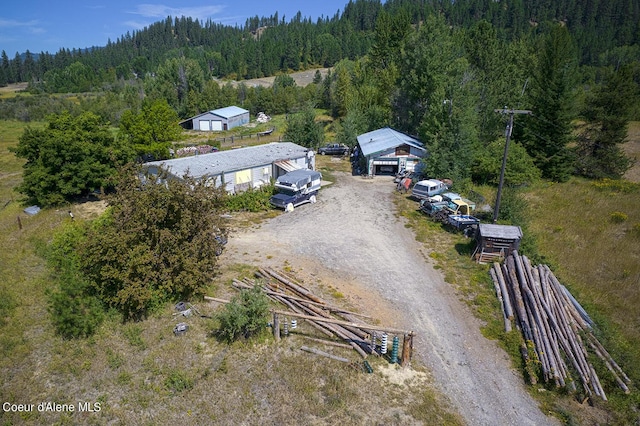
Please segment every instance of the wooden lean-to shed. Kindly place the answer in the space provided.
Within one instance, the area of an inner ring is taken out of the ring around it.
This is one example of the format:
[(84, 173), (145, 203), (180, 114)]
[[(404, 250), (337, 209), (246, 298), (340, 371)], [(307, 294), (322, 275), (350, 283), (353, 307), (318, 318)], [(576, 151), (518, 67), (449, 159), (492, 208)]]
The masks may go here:
[(180, 125), (184, 128), (189, 130), (208, 131), (221, 131), (228, 130), (249, 123), (250, 119), (249, 111), (236, 106), (231, 106), (206, 112), (190, 118), (181, 122)]
[(480, 263), (486, 263), (496, 261), (500, 261), (507, 257), (513, 250), (518, 250), (523, 236), (522, 229), (518, 226), (491, 224), (479, 224), (476, 236), (477, 245), (474, 254), (476, 260)]

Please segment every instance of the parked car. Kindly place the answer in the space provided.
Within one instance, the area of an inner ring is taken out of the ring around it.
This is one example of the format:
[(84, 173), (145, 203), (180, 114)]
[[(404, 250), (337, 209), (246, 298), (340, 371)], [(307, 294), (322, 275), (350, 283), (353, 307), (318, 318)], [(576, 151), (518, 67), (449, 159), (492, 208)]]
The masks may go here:
[(319, 172), (311, 170), (295, 170), (284, 175), (278, 177), (275, 184), (278, 193), (272, 196), (269, 201), (272, 206), (283, 209), (287, 212), (293, 211), (296, 206), (306, 203), (315, 203), (317, 194), (320, 188), (322, 176)]
[(319, 148), (318, 153), (322, 155), (348, 155), (350, 151), (349, 147), (343, 144), (333, 143), (335, 144), (329, 144)]
[(425, 199), (442, 193), (448, 190), (448, 186), (443, 182), (439, 180), (433, 179), (418, 181), (414, 186), (412, 190), (412, 196), (419, 200)]

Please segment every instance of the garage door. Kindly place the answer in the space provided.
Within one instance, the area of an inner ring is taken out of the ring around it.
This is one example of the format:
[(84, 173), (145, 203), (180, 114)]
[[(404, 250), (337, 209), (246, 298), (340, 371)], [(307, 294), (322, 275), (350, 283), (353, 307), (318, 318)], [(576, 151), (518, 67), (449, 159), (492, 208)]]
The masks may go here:
[(216, 131), (222, 131), (222, 121), (212, 121), (211, 124), (211, 130)]
[(210, 122), (209, 120), (199, 120), (199, 129), (202, 131), (211, 131), (211, 127)]

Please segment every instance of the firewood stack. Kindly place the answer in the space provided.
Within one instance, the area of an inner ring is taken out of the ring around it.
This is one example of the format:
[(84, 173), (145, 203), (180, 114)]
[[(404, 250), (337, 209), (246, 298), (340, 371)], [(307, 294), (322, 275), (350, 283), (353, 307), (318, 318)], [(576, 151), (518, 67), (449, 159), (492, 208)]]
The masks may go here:
[[(593, 366), (589, 361), (587, 348), (591, 348), (592, 352), (601, 359), (625, 393), (629, 393), (630, 380), (597, 339), (592, 330), (593, 322), (586, 312), (546, 265), (532, 266), (528, 258), (514, 251), (502, 265), (495, 263), (490, 271), (498, 297), (502, 305), (506, 331), (511, 331), (512, 320), (523, 335), (524, 341), (521, 350), (526, 365), (531, 365), (531, 360), (539, 362), (545, 383), (553, 380), (558, 387), (566, 387), (576, 392), (576, 385), (574, 377), (578, 378), (588, 399), (595, 394), (604, 400), (608, 400)], [(533, 372), (529, 371), (531, 383), (535, 384), (537, 380)]]

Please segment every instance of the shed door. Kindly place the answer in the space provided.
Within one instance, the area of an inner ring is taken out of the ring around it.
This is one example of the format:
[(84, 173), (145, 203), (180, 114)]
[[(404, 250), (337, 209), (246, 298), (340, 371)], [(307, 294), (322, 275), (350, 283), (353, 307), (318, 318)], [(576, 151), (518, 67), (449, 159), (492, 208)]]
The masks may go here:
[(211, 128), (210, 121), (206, 120), (199, 120), (199, 129), (202, 131), (211, 131)]
[(212, 123), (211, 130), (216, 131), (221, 131), (222, 129), (222, 121), (213, 121), (212, 120), (211, 125)]

